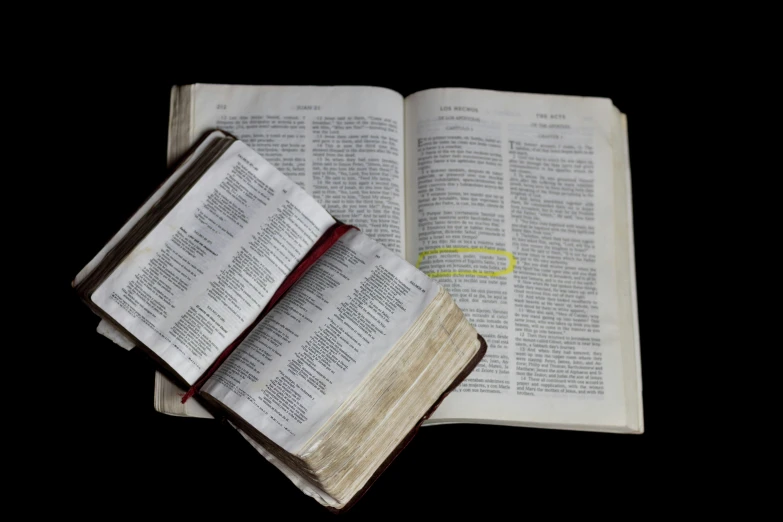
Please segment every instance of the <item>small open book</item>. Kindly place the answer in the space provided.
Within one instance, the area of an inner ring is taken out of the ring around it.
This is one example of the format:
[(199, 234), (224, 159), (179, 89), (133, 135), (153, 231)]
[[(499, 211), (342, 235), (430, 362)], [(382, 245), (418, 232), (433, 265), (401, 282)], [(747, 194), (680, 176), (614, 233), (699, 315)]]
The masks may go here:
[(300, 488), (331, 509), (340, 510), (352, 504), (385, 467), (445, 396), (473, 369), (486, 351), (486, 345), (442, 286), (352, 226), (338, 222), (309, 195), (242, 142), (215, 130), (199, 143), (161, 187), (72, 282), (82, 298), (98, 314), (150, 354), (179, 385), (189, 389), (213, 414), (227, 417), (257, 449), (289, 476)]

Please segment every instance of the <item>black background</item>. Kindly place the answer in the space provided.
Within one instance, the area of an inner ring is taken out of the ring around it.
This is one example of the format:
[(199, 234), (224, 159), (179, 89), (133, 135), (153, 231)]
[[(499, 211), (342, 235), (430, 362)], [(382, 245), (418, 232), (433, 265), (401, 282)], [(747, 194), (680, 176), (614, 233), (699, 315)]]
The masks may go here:
[(28, 428), (52, 443), (50, 473), (41, 481), (59, 490), (58, 505), (87, 514), (105, 513), (102, 506), (111, 506), (111, 513), (144, 516), (168, 515), (190, 521), (228, 510), (235, 516), (263, 518), (288, 514), (327, 518), (334, 516), (300, 492), (227, 426), (208, 420), (169, 417), (153, 411), (153, 365), (138, 353), (124, 351), (94, 332), (98, 320), (68, 287), (71, 280), (164, 178), (170, 86), (197, 82), (296, 85), (371, 85), (387, 87), (405, 95), (431, 87), (465, 87), (512, 91), (609, 97), (628, 117), (629, 126), (646, 433), (636, 436), (478, 425), (425, 427), (346, 517), (425, 516), (586, 516), (607, 513), (630, 519), (666, 504), (659, 495), (676, 493), (690, 472), (681, 462), (673, 475), (667, 446), (678, 423), (665, 398), (673, 395), (667, 339), (657, 326), (662, 313), (657, 306), (661, 207), (661, 121), (667, 109), (660, 97), (670, 76), (655, 55), (637, 51), (632, 59), (610, 56), (603, 47), (587, 44), (569, 48), (567, 53), (518, 41), (480, 48), (468, 42), (427, 41), (408, 51), (376, 47), (321, 49), (317, 44), (289, 50), (261, 32), (253, 42), (236, 45), (222, 39), (174, 52), (173, 42), (161, 42), (141, 52), (132, 45), (147, 38), (141, 27), (131, 42), (91, 39), (61, 58), (68, 59), (68, 73), (51, 104), (62, 108), (61, 120), (77, 124), (60, 127), (54, 138), (90, 147), (90, 160), (83, 162), (75, 151), (63, 150), (56, 159), (65, 166), (54, 195), (62, 206), (50, 213), (56, 222), (51, 239), (58, 244), (58, 263), (47, 268), (50, 283), (58, 288), (57, 324), (46, 326), (66, 340), (58, 351), (58, 403), (56, 420), (43, 415)]

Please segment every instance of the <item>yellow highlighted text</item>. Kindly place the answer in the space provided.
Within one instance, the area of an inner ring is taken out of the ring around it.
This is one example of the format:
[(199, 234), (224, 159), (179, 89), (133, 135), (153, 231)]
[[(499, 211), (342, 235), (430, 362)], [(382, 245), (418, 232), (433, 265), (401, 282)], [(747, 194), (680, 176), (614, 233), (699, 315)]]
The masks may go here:
[(505, 256), (508, 260), (508, 265), (505, 269), (498, 271), (484, 271), (466, 270), (435, 272), (426, 272), (429, 277), (447, 277), (468, 275), (488, 277), (497, 277), (511, 274), (516, 264), (516, 260), (513, 254), (507, 251), (483, 248), (473, 248), (449, 247), (424, 251), (419, 254), (416, 266), (418, 269), (426, 256), (445, 253), (475, 253)]

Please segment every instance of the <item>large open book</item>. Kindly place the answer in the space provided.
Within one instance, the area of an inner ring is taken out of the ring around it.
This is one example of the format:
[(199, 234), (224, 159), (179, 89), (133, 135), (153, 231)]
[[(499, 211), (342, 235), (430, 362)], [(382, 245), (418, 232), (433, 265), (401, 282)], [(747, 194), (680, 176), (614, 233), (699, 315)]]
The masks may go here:
[(73, 281), (77, 292), (98, 315), (156, 360), (171, 379), (197, 396), (213, 414), (223, 416), (306, 492), (334, 510), (349, 507), (388, 464), (445, 396), (475, 367), (487, 348), (444, 287), (357, 229), (337, 221), (308, 194), (243, 143), (219, 131), (210, 132), (157, 191)]
[[(205, 131), (218, 127), (234, 133), (309, 192), (337, 218), (352, 223), (439, 281), (451, 294), (488, 343), (488, 353), (480, 365), (426, 423), (473, 422), (637, 433), (643, 430), (639, 335), (636, 306), (628, 145), (625, 117), (606, 99), (458, 89), (432, 89), (406, 97), (383, 88), (189, 85), (172, 89), (168, 158), (174, 162)], [(155, 405), (162, 412), (206, 417), (209, 413), (180, 403), (182, 391), (160, 374), (156, 380)]]

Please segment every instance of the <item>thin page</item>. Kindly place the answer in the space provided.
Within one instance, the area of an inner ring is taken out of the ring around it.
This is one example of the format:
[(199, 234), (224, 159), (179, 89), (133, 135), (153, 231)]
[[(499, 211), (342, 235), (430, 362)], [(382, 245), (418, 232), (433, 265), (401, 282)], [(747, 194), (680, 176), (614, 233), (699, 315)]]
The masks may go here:
[(182, 403), (182, 399), (187, 391), (177, 384), (170, 378), (160, 371), (156, 371), (154, 383), (154, 406), (156, 411), (169, 415), (202, 418), (214, 418), (214, 416), (192, 399)]
[(437, 294), (439, 287), (435, 282), (381, 245), (359, 231), (351, 230), (327, 251), (259, 324), (207, 382), (202, 390), (235, 412), (260, 432), (287, 451), (294, 453), (309, 440), (405, 333)]
[(606, 99), (507, 93), (461, 89), (437, 89), (418, 93), (406, 99), (408, 170), (408, 259), (443, 284), (488, 343), (488, 353), (475, 371), (437, 410), (432, 421), (465, 421), (585, 426), (598, 425), (619, 429), (627, 425), (624, 380), (623, 368), (615, 266), (615, 238), (612, 129), (615, 121), (613, 105)]
[(334, 219), (299, 187), (241, 142), (234, 142), (183, 198), (139, 244), (92, 295), (92, 301), (155, 353), (189, 384), (193, 384), (225, 348), (251, 324), (286, 277), (323, 233), (335, 223)]
[(214, 418), (197, 400), (191, 399), (182, 404), (181, 400), (185, 392), (178, 387), (174, 382), (164, 376), (161, 372), (157, 371), (155, 375), (155, 389), (154, 406), (156, 411), (175, 416), (201, 418)]
[[(255, 86), (197, 84), (180, 88), (188, 90), (189, 141), (183, 144), (188, 148), (207, 131), (217, 128), (226, 131), (243, 141), (303, 188), (340, 221), (354, 225), (399, 255), (403, 255), (405, 231), (404, 214), (404, 156), (403, 97), (392, 90), (372, 87)], [(173, 160), (185, 150), (169, 150)]]

